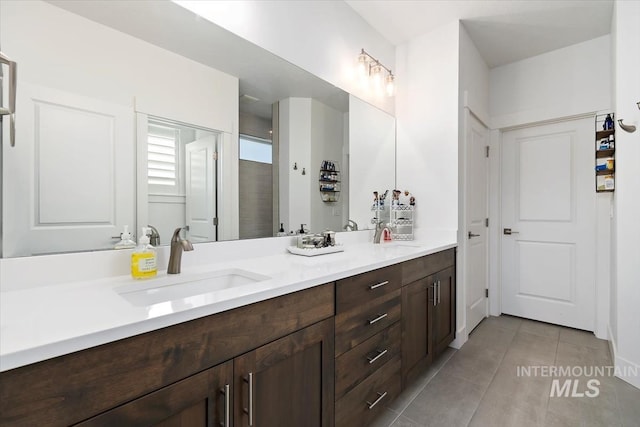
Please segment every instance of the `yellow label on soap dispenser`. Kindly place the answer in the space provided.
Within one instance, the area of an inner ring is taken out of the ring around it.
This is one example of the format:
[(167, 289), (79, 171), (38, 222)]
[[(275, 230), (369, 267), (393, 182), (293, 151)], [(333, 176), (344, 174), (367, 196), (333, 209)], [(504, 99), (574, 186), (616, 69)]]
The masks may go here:
[(136, 252), (132, 254), (131, 271), (132, 277), (138, 279), (155, 277), (157, 274), (157, 269), (156, 254), (153, 252)]

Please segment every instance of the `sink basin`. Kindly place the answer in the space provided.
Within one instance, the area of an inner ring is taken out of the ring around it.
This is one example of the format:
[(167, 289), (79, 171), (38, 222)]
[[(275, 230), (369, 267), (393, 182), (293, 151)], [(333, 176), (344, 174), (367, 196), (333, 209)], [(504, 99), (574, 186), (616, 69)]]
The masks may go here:
[(231, 290), (271, 279), (270, 277), (240, 269), (226, 269), (217, 271), (195, 274), (168, 275), (140, 283), (121, 286), (115, 289), (118, 294), (135, 306), (150, 306), (161, 303), (175, 301), (182, 301), (186, 302), (193, 297), (205, 295), (224, 290)]

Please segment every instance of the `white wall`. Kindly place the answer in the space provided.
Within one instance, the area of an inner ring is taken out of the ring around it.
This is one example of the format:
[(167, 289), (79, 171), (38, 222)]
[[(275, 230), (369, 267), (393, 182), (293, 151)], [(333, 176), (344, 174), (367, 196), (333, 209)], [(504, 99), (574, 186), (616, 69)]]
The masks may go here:
[(459, 22), (455, 21), (440, 27), (397, 48), (397, 69), (399, 77), (396, 101), (397, 135), (397, 185), (399, 189), (411, 191), (416, 198), (415, 222), (418, 227), (441, 230), (457, 230), (458, 224), (458, 112)]
[[(311, 180), (318, 180), (314, 172), (315, 167), (310, 164), (311, 154), (311, 98), (288, 98), (280, 102), (279, 124), (280, 146), (280, 222), (284, 222), (285, 231), (295, 231), (300, 229), (301, 224), (311, 227), (310, 199), (311, 195), (309, 189)], [(297, 170), (292, 169), (297, 163)], [(306, 173), (302, 176), (303, 168)]]
[[(617, 285), (616, 280), (617, 238), (616, 232), (617, 228), (616, 217), (615, 213), (616, 201), (612, 196), (610, 231), (611, 240), (609, 261), (610, 269), (610, 294), (609, 337), (614, 354), (615, 352), (615, 343), (617, 340)], [(614, 6), (614, 13), (612, 13), (611, 32), (610, 54), (612, 70), (611, 88), (612, 100), (612, 106), (615, 108), (617, 100), (616, 93), (617, 59), (616, 49), (617, 41), (617, 19), (615, 11), (616, 6)]]
[[(220, 1), (212, 2), (190, 1), (176, 1), (184, 6), (226, 29), (310, 72), (346, 91), (355, 95), (393, 114), (395, 99), (375, 96), (370, 90), (362, 88), (354, 75), (356, 58), (362, 47), (388, 67), (393, 67), (395, 59), (395, 47), (375, 30), (361, 17), (343, 1), (316, 0), (296, 1), (252, 0), (254, 1)], [(403, 79), (402, 73), (398, 73), (398, 79)]]
[[(489, 68), (462, 24), (459, 25), (459, 56), (458, 127), (459, 142), (458, 155), (458, 204), (459, 208), (458, 219), (458, 248), (456, 269), (457, 291), (457, 318), (458, 332), (454, 346), (458, 347), (465, 342), (470, 331), (466, 331), (466, 290), (467, 282), (465, 265), (468, 239), (465, 234), (467, 221), (466, 214), (466, 146), (468, 114), (473, 114), (481, 120), (487, 126), (489, 122)], [(487, 144), (490, 139), (487, 132)]]
[[(345, 196), (341, 194), (337, 203), (323, 203), (319, 191), (319, 171), (322, 160), (332, 160), (341, 163), (343, 152), (343, 113), (333, 109), (312, 98), (289, 98), (279, 102), (279, 131), (280, 141), (279, 158), (281, 163), (280, 174), (280, 222), (284, 223), (285, 231), (298, 231), (302, 223), (312, 232), (320, 232), (326, 229), (337, 231), (342, 230), (342, 208)], [(292, 169), (296, 163), (298, 170)], [(304, 168), (306, 175), (301, 175)]]
[(342, 163), (344, 141), (343, 122), (344, 122), (343, 113), (313, 99), (311, 103), (311, 143), (309, 169), (306, 170), (310, 175), (310, 224), (312, 232), (320, 232), (327, 229), (335, 231), (342, 231), (343, 222), (342, 213), (346, 194), (340, 192), (338, 202), (323, 202), (319, 190), (319, 171), (323, 159), (336, 162), (341, 173), (341, 181), (349, 166)]
[[(640, 196), (640, 131), (630, 134), (616, 126), (616, 190), (614, 194), (615, 236), (616, 234), (613, 265), (616, 286), (614, 315), (617, 319), (617, 332), (614, 343), (615, 353), (615, 363), (617, 367), (633, 367), (640, 370), (640, 270), (639, 266), (640, 258)], [(640, 56), (636, 53), (640, 52), (640, 2), (618, 1), (615, 4), (615, 64), (614, 85), (616, 119), (623, 119), (625, 124), (633, 124), (640, 129), (640, 111), (636, 105), (640, 98)], [(622, 378), (640, 388), (640, 376), (626, 375), (622, 374)]]
[(610, 38), (608, 35), (503, 66), (493, 68), (490, 73), (490, 112), (493, 129), (503, 128), (589, 112), (609, 109), (611, 105), (610, 81), (611, 77), (611, 66), (608, 60), (610, 45)]
[(349, 218), (356, 222), (360, 230), (375, 227), (370, 223), (373, 215), (370, 209), (374, 200), (373, 191), (383, 192), (387, 190), (391, 193), (395, 186), (395, 120), (391, 115), (353, 96), (349, 97), (349, 105)]
[(489, 90), (490, 86), (489, 81), (489, 68), (465, 28), (463, 24), (460, 24), (459, 57), (459, 98), (460, 110), (459, 121), (460, 123), (459, 130), (463, 131), (463, 106), (467, 106), (481, 121), (488, 125), (489, 123)]

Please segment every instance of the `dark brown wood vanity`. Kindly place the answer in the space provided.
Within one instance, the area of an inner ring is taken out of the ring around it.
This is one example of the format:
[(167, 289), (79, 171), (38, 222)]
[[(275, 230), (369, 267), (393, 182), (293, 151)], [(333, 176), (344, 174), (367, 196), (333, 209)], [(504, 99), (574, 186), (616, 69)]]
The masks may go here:
[(449, 345), (455, 336), (455, 248), (293, 293), (0, 373), (0, 426), (45, 426), (49, 425), (114, 426), (365, 426), (371, 423), (392, 400)]

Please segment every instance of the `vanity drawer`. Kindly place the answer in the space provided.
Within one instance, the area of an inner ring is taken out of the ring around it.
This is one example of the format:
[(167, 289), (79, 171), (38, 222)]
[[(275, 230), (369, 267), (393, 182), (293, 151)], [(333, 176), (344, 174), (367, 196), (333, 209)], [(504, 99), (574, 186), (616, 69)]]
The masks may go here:
[(391, 326), (375, 335), (339, 357), (335, 360), (335, 398), (338, 399), (358, 385), (362, 380), (377, 370), (388, 361), (400, 353), (401, 326), (400, 322), (396, 322)]
[(336, 284), (336, 312), (341, 313), (364, 304), (365, 305), (378, 298), (384, 295), (395, 291), (401, 287), (401, 265), (397, 264), (337, 281)]
[(415, 281), (435, 273), (444, 269), (455, 265), (455, 249), (450, 249), (405, 262), (401, 264), (402, 268), (402, 284), (404, 285)]
[(336, 402), (335, 410), (336, 418), (336, 427), (349, 427), (368, 426), (384, 411), (386, 406), (400, 394), (401, 388), (400, 369), (401, 365), (400, 356), (396, 356), (344, 396)]
[(353, 348), (394, 323), (400, 320), (401, 310), (400, 299), (401, 289), (391, 292), (376, 300), (374, 304), (363, 304), (345, 313), (337, 313), (335, 320), (335, 331), (336, 335), (335, 350), (335, 355), (338, 356)]

